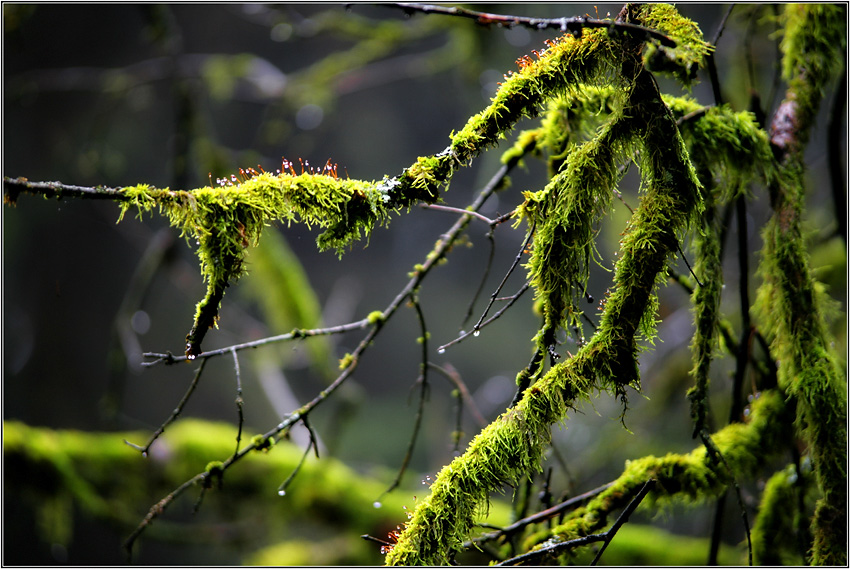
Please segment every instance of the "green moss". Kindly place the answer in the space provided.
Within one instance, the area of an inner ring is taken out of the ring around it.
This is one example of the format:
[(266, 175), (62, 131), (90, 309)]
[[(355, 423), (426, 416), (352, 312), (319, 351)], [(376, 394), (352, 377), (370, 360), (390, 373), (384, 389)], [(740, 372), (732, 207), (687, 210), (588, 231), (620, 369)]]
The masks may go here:
[(346, 353), (339, 361), (339, 369), (344, 370), (351, 366), (355, 362), (355, 358), (352, 354)]
[(706, 187), (716, 187), (718, 191), (717, 201), (722, 204), (735, 197), (754, 180), (769, 184), (776, 176), (776, 163), (767, 133), (760, 126), (751, 112), (735, 112), (727, 105), (704, 108), (691, 98), (666, 96), (664, 100), (676, 117), (683, 120), (679, 130), (687, 147), (689, 156), (696, 169), (703, 173), (700, 177)]
[(703, 38), (702, 32), (696, 23), (680, 15), (672, 4), (642, 4), (637, 10), (636, 16), (640, 24), (661, 31), (676, 42), (676, 47), (672, 48), (653, 43), (647, 43), (643, 55), (645, 65), (650, 71), (670, 74), (687, 87), (695, 82), (698, 69), (703, 67), (705, 58), (713, 48)]
[(754, 561), (760, 565), (803, 565), (806, 559), (801, 559), (801, 536), (795, 535), (796, 518), (800, 515), (798, 511), (798, 475), (795, 465), (790, 465), (785, 469), (774, 473), (766, 483), (762, 495), (758, 515), (753, 526), (751, 536)]
[[(798, 81), (792, 88), (802, 87), (803, 83), (808, 84), (813, 91), (821, 91), (840, 68), (843, 53), (846, 46), (846, 6), (839, 4), (789, 4), (784, 6), (780, 21), (783, 32), (781, 47), (784, 54), (782, 64), (783, 78), (789, 81)], [(803, 72), (806, 77), (800, 77)]]
[[(522, 117), (535, 116), (548, 98), (571, 90), (578, 91), (578, 85), (617, 82), (616, 67), (617, 57), (616, 42), (609, 41), (605, 30), (585, 30), (580, 39), (567, 34), (555, 41), (534, 60), (529, 57), (519, 60), (519, 71), (508, 76), (492, 99), (488, 107), (471, 118), (461, 130), (452, 136), (451, 152), (458, 162), (463, 163), (481, 151), (495, 144)], [(528, 144), (531, 140), (525, 139), (523, 143)]]
[(821, 498), (816, 507), (812, 524), (812, 564), (846, 564), (847, 451), (846, 446), (847, 395), (846, 384), (824, 318), (825, 302), (820, 288), (813, 278), (802, 229), (805, 195), (803, 155), (814, 120), (823, 98), (823, 91), (841, 61), (839, 48), (846, 44), (845, 7), (837, 5), (788, 5), (783, 16), (786, 29), (782, 44), (784, 73), (790, 83), (772, 130), (772, 141), (780, 161), (778, 175), (770, 187), (774, 214), (763, 230), (764, 245), (759, 271), (764, 283), (758, 290), (756, 309), (761, 328), (771, 340), (771, 355), (781, 363), (778, 370), (778, 383), (797, 404), (797, 425), (807, 444)]
[(691, 412), (694, 422), (694, 436), (700, 433), (707, 434), (708, 420), (708, 404), (709, 372), (717, 343), (717, 333), (719, 325), (719, 313), (723, 279), (721, 260), (720, 229), (715, 218), (715, 208), (711, 194), (706, 191), (706, 206), (703, 216), (702, 227), (696, 233), (694, 248), (697, 252), (694, 270), (701, 284), (692, 293), (695, 322), (695, 330), (691, 345), (693, 361), (692, 374), (695, 382), (693, 387), (688, 391), (687, 396), (691, 403)]
[(608, 524), (610, 515), (627, 505), (647, 480), (656, 479), (655, 487), (641, 504), (641, 508), (657, 507), (673, 501), (689, 504), (699, 504), (723, 493), (731, 482), (730, 470), (737, 476), (751, 476), (782, 447), (778, 443), (789, 435), (790, 426), (785, 415), (785, 406), (781, 394), (776, 390), (763, 392), (753, 404), (746, 424), (737, 423), (729, 425), (712, 435), (712, 439), (723, 456), (726, 464), (714, 460), (704, 446), (698, 447), (688, 454), (670, 454), (660, 457), (648, 456), (627, 462), (622, 474), (605, 490), (582, 507), (570, 513), (565, 522), (549, 531), (538, 532), (527, 539), (524, 548), (529, 549), (553, 537), (565, 541), (588, 535), (600, 531)]
[(275, 445), (276, 441), (273, 437), (266, 437), (262, 435), (257, 435), (252, 438), (250, 443), (256, 451), (268, 452)]
[(377, 310), (369, 313), (367, 317), (368, 322), (373, 325), (378, 324), (384, 321), (384, 315), (382, 311)]
[[(89, 524), (100, 522), (112, 532), (127, 535), (142, 521), (148, 507), (200, 472), (218, 470), (223, 463), (210, 457), (231, 457), (234, 449), (236, 426), (184, 418), (172, 425), (154, 445), (146, 460), (121, 441), (147, 437), (144, 433), (93, 433), (32, 427), (16, 422), (3, 422), (3, 460), (10, 468), (3, 483), (36, 512), (44, 539), (63, 540), (73, 533), (77, 512), (89, 517)], [(376, 477), (362, 476), (332, 458), (306, 462), (283, 498), (278, 496), (277, 487), (300, 462), (304, 450), (288, 442), (281, 442), (266, 453), (250, 453), (223, 474), (221, 490), (213, 484), (192, 523), (233, 524), (234, 520), (263, 519), (262, 524), (251, 524), (250, 534), (242, 536), (255, 548), (262, 548), (262, 559), (273, 565), (283, 565), (295, 558), (277, 556), (276, 544), (285, 536), (302, 535), (306, 526), (318, 541), (338, 535), (350, 536), (335, 558), (341, 563), (377, 566), (381, 561), (379, 546), (363, 541), (359, 536), (366, 533), (383, 539), (414, 498), (401, 490), (382, 498), (382, 507), (374, 507), (375, 498), (382, 494), (394, 473), (382, 473)], [(173, 541), (177, 521), (197, 500), (201, 488), (191, 488), (149, 526), (140, 540)], [(494, 506), (497, 524), (507, 520), (506, 509)], [(201, 542), (205, 547), (219, 547), (221, 540), (213, 537)], [(195, 533), (197, 540), (204, 540), (205, 532)], [(264, 438), (259, 434), (251, 442)]]
[[(556, 327), (565, 325), (575, 294), (583, 291), (593, 240), (593, 225), (605, 210), (619, 175), (618, 163), (639, 149), (644, 195), (623, 240), (615, 278), (615, 291), (609, 298), (596, 334), (574, 357), (556, 365), (526, 390), (521, 400), (475, 437), (464, 454), (440, 471), (427, 499), (420, 503), (388, 558), (387, 564), (445, 564), (467, 535), (475, 512), (491, 492), (505, 482), (514, 483), (540, 468), (539, 460), (553, 423), (563, 420), (573, 401), (595, 388), (612, 388), (623, 396), (627, 385), (639, 387), (636, 360), (636, 335), (651, 339), (655, 325), (655, 289), (666, 276), (665, 263), (677, 246), (677, 235), (701, 209), (699, 185), (671, 112), (663, 104), (653, 79), (639, 70), (639, 65), (624, 50), (615, 53), (615, 42), (607, 41), (607, 34), (585, 32), (580, 40), (566, 37), (535, 61), (525, 61), (519, 74), (510, 77), (485, 111), (473, 118), (453, 140), (461, 149), (494, 140), (501, 120), (510, 123), (517, 115), (512, 103), (522, 99), (521, 109), (535, 108), (541, 88), (558, 74), (563, 89), (574, 80), (592, 82), (608, 73), (623, 72), (611, 82), (624, 85), (621, 111), (615, 109), (595, 138), (586, 143), (569, 147), (562, 167), (547, 187), (536, 193), (527, 192), (520, 213), (536, 231), (528, 270), (546, 319), (536, 341), (543, 354), (552, 344)], [(568, 66), (568, 57), (578, 57), (577, 66)], [(557, 72), (549, 66), (558, 61)]]
[(168, 217), (172, 225), (181, 229), (184, 237), (197, 243), (202, 275), (207, 286), (207, 293), (196, 308), (195, 324), (187, 339), (187, 355), (197, 355), (206, 330), (215, 325), (221, 300), (227, 287), (245, 272), (244, 260), (246, 248), (257, 244), (265, 225), (276, 220), (288, 223), (296, 222), (325, 228), (316, 241), (321, 249), (335, 248), (340, 252), (364, 234), (368, 235), (376, 225), (385, 222), (392, 211), (385, 205), (389, 199), (382, 188), (373, 183), (308, 173), (297, 174), (278, 174), (264, 173), (245, 178), (241, 183), (215, 188), (205, 187), (190, 191), (174, 191), (154, 189), (144, 185), (125, 188), (121, 192), (130, 199), (122, 203), (121, 220), (128, 209), (135, 208), (141, 213), (156, 208)]
[(575, 145), (568, 154), (560, 171), (543, 190), (533, 193), (526, 192), (519, 212), (534, 229), (531, 256), (527, 266), (531, 283), (535, 289), (536, 299), (540, 301), (545, 323), (538, 340), (538, 348), (544, 352), (553, 346), (556, 329), (578, 324), (578, 314), (572, 308), (585, 291), (594, 249), (596, 225), (609, 206), (613, 191), (621, 175), (616, 165), (627, 157), (628, 148), (622, 140), (623, 133), (618, 117), (613, 117), (593, 140), (581, 145)]
[[(710, 545), (710, 539), (675, 534), (656, 527), (642, 525), (631, 522), (622, 526), (603, 554), (601, 563), (610, 566), (701, 566), (705, 564)], [(746, 563), (746, 555), (741, 549), (721, 544), (718, 559), (718, 565), (742, 565)], [(589, 565), (595, 556), (595, 552), (588, 550), (576, 556), (573, 564), (581, 566)]]

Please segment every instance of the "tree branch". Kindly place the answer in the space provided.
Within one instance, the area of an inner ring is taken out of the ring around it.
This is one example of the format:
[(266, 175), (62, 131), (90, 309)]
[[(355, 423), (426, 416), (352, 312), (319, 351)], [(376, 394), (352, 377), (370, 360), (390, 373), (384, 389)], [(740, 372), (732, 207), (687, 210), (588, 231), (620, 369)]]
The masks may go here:
[(70, 197), (84, 199), (95, 199), (130, 202), (132, 198), (123, 193), (120, 189), (103, 186), (90, 187), (64, 184), (60, 182), (34, 182), (22, 177), (14, 178), (3, 176), (4, 204), (15, 205), (20, 193), (29, 193), (35, 195), (42, 195), (43, 197), (61, 199), (65, 197)]
[(470, 19), (481, 25), (497, 25), (509, 28), (520, 26), (535, 30), (553, 30), (571, 33), (575, 35), (580, 34), (583, 29), (596, 29), (600, 28), (631, 35), (646, 39), (653, 39), (658, 41), (666, 47), (675, 48), (676, 42), (658, 31), (632, 24), (610, 20), (595, 19), (588, 17), (536, 18), (480, 12), (461, 7), (450, 7), (430, 4), (394, 3), (387, 6), (401, 8), (408, 15), (418, 12), (426, 14), (439, 14)]
[[(464, 215), (458, 219), (449, 231), (445, 233), (422, 265), (420, 265), (406, 285), (391, 302), (378, 319), (366, 319), (346, 325), (310, 331), (294, 331), (286, 334), (198, 354), (195, 359), (203, 359), (201, 369), (209, 357), (235, 352), (241, 349), (258, 347), (265, 344), (323, 333), (339, 333), (368, 326), (372, 327), (352, 353), (346, 357), (347, 365), (336, 379), (309, 402), (289, 415), (273, 428), (261, 436), (254, 437), (252, 443), (222, 462), (215, 465), (214, 476), (221, 477), (234, 464), (252, 451), (266, 449), (273, 443), (274, 438), (306, 418), (309, 413), (323, 402), (343, 384), (356, 370), (360, 357), (371, 345), (386, 321), (419, 286), (425, 277), (451, 249), (454, 243), (470, 222), (472, 216)], [(198, 482), (208, 480), (212, 473), (209, 468), (185, 483), (154, 506), (142, 522), (125, 542), (124, 546), (129, 554), (135, 541), (149, 524), (178, 496)], [(471, 211), (477, 211), (503, 183), (506, 176), (517, 164), (521, 156), (517, 156), (507, 164), (503, 164), (469, 207)], [(150, 365), (161, 362), (170, 363), (186, 360), (185, 356), (175, 356), (167, 354), (145, 354), (145, 356), (159, 358)]]

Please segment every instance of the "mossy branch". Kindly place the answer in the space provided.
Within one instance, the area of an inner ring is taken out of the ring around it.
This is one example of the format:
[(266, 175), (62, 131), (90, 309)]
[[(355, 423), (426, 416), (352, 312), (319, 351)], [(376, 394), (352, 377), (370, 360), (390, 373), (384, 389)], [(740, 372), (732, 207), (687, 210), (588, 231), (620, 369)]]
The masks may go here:
[(321, 227), (325, 231), (316, 239), (321, 250), (333, 248), (340, 252), (389, 218), (390, 214), (421, 201), (432, 203), (438, 200), (441, 187), (448, 183), (455, 169), (498, 141), (522, 116), (534, 116), (544, 101), (571, 86), (616, 76), (617, 50), (606, 29), (586, 30), (583, 37), (566, 36), (538, 55), (537, 62), (527, 58), (518, 60), (519, 72), (510, 76), (495, 95), (488, 108), (471, 118), (460, 132), (451, 135), (451, 144), (443, 152), (420, 158), (400, 175), (377, 183), (338, 178), (329, 161), (322, 170), (297, 173), (292, 163), (285, 161), (278, 174), (241, 170), (241, 178), (220, 181), (221, 188), (209, 186), (189, 191), (150, 188), (144, 184), (119, 189), (101, 188), (82, 189), (72, 186), (4, 179), (7, 203), (15, 203), (21, 190), (54, 197), (71, 196), (113, 199), (122, 203), (121, 217), (134, 206), (141, 213), (156, 208), (189, 238), (197, 242), (202, 275), (207, 286), (206, 295), (197, 305), (193, 326), (186, 339), (186, 357), (193, 360), (201, 351), (201, 344), (208, 330), (216, 325), (220, 304), (228, 286), (244, 273), (244, 250), (256, 244), (265, 225), (271, 221), (298, 222)]
[(648, 507), (679, 502), (703, 502), (724, 492), (731, 483), (730, 470), (740, 475), (752, 475), (781, 448), (780, 442), (792, 432), (782, 394), (778, 390), (764, 391), (759, 398), (753, 402), (747, 423), (731, 424), (713, 434), (712, 438), (727, 464), (717, 460), (705, 446), (700, 446), (687, 454), (669, 454), (662, 457), (648, 456), (627, 462), (623, 473), (611, 485), (585, 505), (569, 513), (565, 522), (551, 529), (533, 534), (526, 539), (523, 549), (530, 549), (548, 540), (568, 541), (589, 535), (604, 528), (611, 513), (626, 506), (633, 495), (648, 479), (657, 479), (657, 484), (646, 501)]
[(521, 26), (536, 30), (552, 29), (570, 33), (577, 36), (585, 29), (605, 29), (612, 33), (630, 34), (642, 40), (655, 40), (665, 47), (676, 48), (676, 42), (662, 33), (648, 28), (623, 22), (604, 19), (586, 17), (560, 18), (528, 18), (519, 16), (480, 12), (456, 6), (449, 7), (429, 4), (394, 3), (391, 5), (401, 8), (408, 14), (419, 12), (427, 14), (440, 14), (475, 20), (477, 24), (486, 26), (497, 25), (509, 28)]
[(768, 479), (763, 490), (757, 519), (752, 531), (753, 555), (756, 563), (760, 565), (800, 565), (805, 561), (808, 544), (804, 545), (803, 535), (796, 535), (804, 521), (797, 509), (797, 504), (803, 501), (805, 497), (799, 494), (805, 491), (806, 485), (805, 478), (810, 478), (810, 473), (806, 476), (794, 465), (790, 465), (784, 469), (777, 471)]
[[(465, 453), (443, 469), (432, 486), (430, 496), (419, 505), (387, 558), (388, 565), (445, 564), (462, 543), (472, 524), (474, 514), (484, 503), (489, 493), (505, 483), (513, 484), (539, 468), (539, 459), (550, 436), (550, 425), (565, 419), (567, 410), (575, 400), (595, 388), (610, 388), (624, 395), (626, 385), (638, 386), (636, 355), (636, 335), (639, 331), (650, 337), (654, 325), (654, 289), (670, 255), (677, 247), (677, 233), (683, 229), (700, 203), (697, 182), (673, 117), (663, 102), (652, 77), (635, 66), (623, 115), (630, 118), (625, 133), (635, 137), (640, 145), (646, 193), (632, 220), (621, 247), (621, 259), (616, 265), (615, 291), (606, 305), (598, 333), (572, 358), (557, 365), (527, 390), (516, 406), (502, 415), (473, 439)], [(546, 261), (556, 267), (563, 267), (562, 258), (551, 257)], [(675, 151), (660, 152), (660, 148), (668, 149), (672, 139)]]
[(763, 283), (758, 292), (757, 309), (771, 342), (771, 351), (782, 363), (778, 371), (779, 384), (797, 403), (797, 421), (808, 444), (821, 497), (816, 508), (813, 526), (812, 563), (846, 565), (847, 465), (847, 409), (846, 382), (838, 368), (824, 321), (825, 301), (812, 275), (802, 229), (802, 219), (805, 194), (803, 153), (827, 83), (836, 72), (845, 35), (846, 9), (837, 5), (788, 5), (785, 10), (784, 69), (789, 85), (785, 98), (776, 113), (771, 128), (771, 141), (779, 159), (779, 173), (770, 187), (774, 212), (763, 232), (764, 245), (760, 267)]

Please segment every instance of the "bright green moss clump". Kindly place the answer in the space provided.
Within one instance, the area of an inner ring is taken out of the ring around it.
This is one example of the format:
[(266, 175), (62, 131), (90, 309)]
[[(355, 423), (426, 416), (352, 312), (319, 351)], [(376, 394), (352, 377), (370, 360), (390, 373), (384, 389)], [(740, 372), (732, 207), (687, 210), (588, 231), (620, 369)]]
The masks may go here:
[(702, 32), (696, 23), (680, 15), (672, 4), (641, 4), (637, 10), (636, 16), (642, 25), (660, 30), (676, 42), (676, 48), (671, 48), (657, 44), (648, 43), (643, 54), (644, 64), (648, 70), (671, 74), (684, 85), (689, 86), (695, 82), (698, 69), (702, 68), (706, 57), (712, 48), (703, 38)]
[(122, 189), (131, 199), (122, 203), (121, 219), (128, 210), (135, 207), (140, 213), (157, 208), (168, 217), (172, 225), (181, 229), (183, 236), (197, 243), (202, 275), (207, 286), (206, 296), (197, 306), (195, 323), (187, 339), (187, 354), (190, 358), (200, 353), (200, 344), (207, 330), (214, 325), (225, 288), (245, 272), (244, 261), (245, 249), (257, 244), (264, 226), (275, 220), (288, 223), (295, 222), (318, 226), (326, 230), (316, 239), (321, 249), (335, 248), (339, 252), (386, 220), (391, 212), (386, 205), (390, 198), (383, 188), (372, 183), (309, 173), (298, 175), (261, 173), (244, 179), (241, 183), (214, 188), (209, 186), (190, 191), (157, 190), (144, 185)]

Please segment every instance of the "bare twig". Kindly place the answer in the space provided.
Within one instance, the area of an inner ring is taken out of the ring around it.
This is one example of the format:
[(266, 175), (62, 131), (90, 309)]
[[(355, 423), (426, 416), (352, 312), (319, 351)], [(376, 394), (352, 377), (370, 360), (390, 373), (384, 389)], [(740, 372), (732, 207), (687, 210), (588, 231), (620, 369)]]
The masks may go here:
[(461, 325), (461, 329), (465, 328), (466, 325), (473, 312), (476, 303), (483, 290), (490, 273), (492, 267), (495, 254), (495, 242), (493, 228), (486, 234), (489, 245), (488, 257), (486, 265), (478, 286), (468, 306)]
[(630, 516), (649, 492), (655, 487), (655, 479), (651, 479), (646, 482), (624, 510), (609, 530), (603, 533), (589, 535), (528, 552), (524, 554), (508, 559), (496, 565), (501, 566), (516, 565), (537, 559), (541, 557), (557, 554), (562, 551), (596, 542), (605, 542), (590, 565), (595, 565), (606, 548), (621, 526), (628, 521)]
[[(715, 105), (719, 105), (724, 104), (715, 61), (715, 51), (711, 51), (706, 58), (707, 67), (714, 97)], [(725, 28), (726, 23), (735, 5), (731, 4), (725, 13), (719, 25), (711, 42), (712, 45), (716, 46)]]
[(578, 34), (585, 28), (602, 28), (614, 32), (640, 36), (646, 39), (653, 39), (659, 41), (662, 45), (672, 48), (676, 47), (676, 43), (667, 36), (655, 30), (632, 24), (610, 20), (593, 19), (588, 17), (536, 18), (480, 12), (460, 7), (451, 7), (428, 4), (394, 3), (387, 6), (401, 8), (407, 14), (418, 12), (429, 14), (439, 14), (470, 19), (474, 20), (478, 25), (497, 25), (509, 28), (520, 26), (535, 30), (553, 30)]
[[(493, 532), (484, 534), (464, 543), (464, 548), (466, 548), (497, 539), (504, 535), (511, 535), (523, 529), (529, 525), (539, 523), (553, 518), (573, 508), (578, 506), (587, 500), (599, 494), (611, 486), (612, 483), (608, 483), (594, 489), (566, 500), (554, 506), (536, 513), (517, 521), (510, 525)], [(483, 527), (491, 527), (484, 524), (479, 524)]]
[(419, 339), (422, 347), (421, 352), (420, 373), (417, 382), (420, 386), (418, 405), (414, 421), (413, 429), (404, 458), (395, 478), (388, 488), (380, 495), (377, 501), (380, 502), (381, 498), (398, 487), (405, 472), (410, 463), (421, 426), (422, 419), (424, 412), (424, 403), (427, 397), (428, 385), (427, 381), (428, 361), (428, 333), (422, 309), (415, 293), (410, 296), (420, 327), (421, 335)]
[(317, 439), (313, 430), (309, 424), (306, 416), (303, 416), (301, 422), (308, 431), (310, 439), (309, 444), (305, 449), (299, 462), (295, 469), (290, 474), (281, 484), (278, 488), (278, 496), (284, 496), (289, 485), (295, 477), (300, 471), (312, 448), (317, 459), (319, 455)]
[[(728, 462), (714, 442), (710, 434), (704, 428), (700, 432), (700, 437), (708, 453), (722, 462), (730, 476), (732, 485), (734, 490), (744, 526), (748, 548), (748, 565), (753, 566), (753, 552), (749, 520), (740, 487), (736, 479), (735, 474)], [(715, 522), (715, 529), (712, 535), (711, 549), (709, 559), (710, 564), (717, 564), (717, 552), (720, 544), (714, 545), (715, 533), (719, 533), (717, 526), (720, 522), (720, 518), (722, 514), (724, 501), (722, 499), (718, 501)]]
[(235, 374), (236, 378), (237, 390), (236, 402), (238, 414), (238, 429), (236, 441), (236, 448), (234, 453), (238, 453), (241, 440), (242, 431), (244, 422), (241, 377), (240, 367), (237, 353), (235, 349), (231, 350), (234, 361)]
[(482, 221), (492, 226), (496, 223), (494, 221), (481, 214), (476, 211), (472, 211), (454, 207), (436, 204), (419, 203), (420, 208), (452, 213), (456, 213), (465, 215), (469, 215)]
[[(273, 343), (316, 336), (338, 334), (367, 328), (370, 324), (369, 318), (365, 318), (358, 321), (341, 325), (323, 328), (302, 330), (296, 329), (290, 332), (257, 340), (234, 345), (201, 353), (196, 356), (195, 360), (205, 359), (250, 348), (254, 348)], [(161, 363), (168, 365), (189, 360), (185, 355), (176, 356), (169, 352), (163, 353), (147, 352), (142, 355), (147, 358), (157, 358), (152, 361), (143, 363), (142, 366), (151, 366)]]
[(463, 400), (469, 409), (474, 421), (481, 427), (486, 426), (488, 422), (481, 413), (476, 404), (468, 388), (455, 368), (450, 364), (441, 366), (429, 361), (429, 366), (449, 380), (459, 392)]
[(115, 201), (127, 201), (131, 199), (119, 189), (102, 186), (89, 187), (64, 184), (60, 182), (32, 182), (23, 177), (13, 178), (3, 176), (3, 183), (5, 192), (4, 203), (15, 204), (20, 193), (24, 192), (51, 198), (61, 199), (67, 197), (90, 199), (103, 199)]
[(129, 446), (141, 452), (142, 456), (146, 456), (151, 446), (162, 434), (167, 426), (175, 420), (180, 414), (197, 386), (207, 360), (203, 360), (198, 368), (192, 381), (189, 387), (173, 412), (155, 432), (143, 447), (133, 444), (125, 439), (124, 442)]
[(438, 353), (444, 353), (446, 349), (461, 342), (471, 335), (477, 336), (481, 329), (487, 326), (503, 315), (505, 311), (513, 305), (530, 287), (530, 283), (527, 281), (514, 295), (507, 297), (508, 303), (491, 317), (477, 325), (477, 329), (462, 333), (455, 339), (437, 348)]
[(205, 478), (207, 472), (203, 472), (188, 480), (161, 500), (151, 507), (148, 513), (143, 520), (128, 537), (124, 542), (123, 546), (129, 558), (132, 552), (132, 547), (135, 541), (159, 515), (163, 513), (172, 502), (190, 488)]
[(533, 226), (529, 229), (528, 234), (508, 271), (495, 291), (491, 295), (490, 301), (476, 324), (473, 328), (473, 333), (477, 334), (487, 314), (510, 276), (518, 265), (534, 233), (534, 228)]
[(605, 534), (606, 538), (602, 547), (598, 552), (590, 565), (596, 565), (607, 547), (621, 526), (627, 522), (630, 516), (640, 504), (644, 498), (654, 487), (656, 483), (656, 479), (649, 479), (644, 484), (636, 496), (630, 502), (625, 510), (621, 514), (609, 530)]

